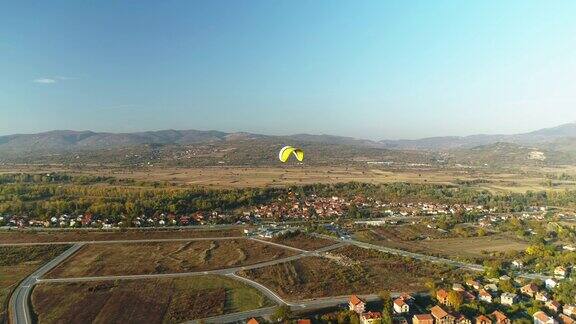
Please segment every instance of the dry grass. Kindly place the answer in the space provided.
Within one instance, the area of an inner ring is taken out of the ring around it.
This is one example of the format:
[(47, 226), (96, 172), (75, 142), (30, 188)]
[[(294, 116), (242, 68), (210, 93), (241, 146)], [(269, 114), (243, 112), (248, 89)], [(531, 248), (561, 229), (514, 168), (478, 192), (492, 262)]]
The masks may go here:
[(316, 237), (299, 232), (298, 232), (292, 235), (287, 235), (282, 237), (278, 237), (268, 240), (275, 243), (310, 251), (315, 250), (335, 244), (336, 242), (326, 239)]
[(390, 230), (378, 229), (372, 229), (357, 233), (356, 237), (360, 240), (379, 245), (394, 248), (401, 249), (424, 254), (445, 256), (451, 258), (474, 259), (482, 259), (487, 257), (489, 253), (497, 252), (520, 251), (528, 247), (528, 243), (520, 240), (509, 234), (497, 234), (479, 237), (440, 238), (434, 236), (430, 239), (419, 239), (409, 240), (406, 238), (416, 238), (418, 235), (401, 238), (397, 233), (386, 235), (394, 232)]
[(40, 323), (173, 323), (260, 308), (272, 304), (256, 290), (237, 281), (222, 276), (197, 276), (193, 277), (169, 279), (131, 280), (109, 282), (40, 284), (33, 290), (32, 303)]
[(32, 247), (0, 247), (0, 324), (6, 315), (8, 299), (11, 293), (20, 281), (40, 267), (42, 265), (65, 250), (67, 246), (36, 246)]
[[(320, 183), (337, 183), (354, 181), (378, 184), (398, 182), (444, 184), (456, 184), (458, 180), (472, 181), (480, 179), (485, 180), (476, 187), (493, 191), (505, 191), (524, 192), (528, 190), (563, 190), (567, 188), (575, 188), (574, 184), (568, 184), (552, 188), (543, 185), (545, 178), (542, 173), (542, 169), (524, 169), (522, 173), (460, 168), (444, 169), (425, 167), (403, 168), (395, 169), (364, 166), (334, 167), (304, 166), (270, 167), (233, 167), (174, 168), (160, 167), (135, 170), (117, 167), (97, 168), (86, 167), (70, 168), (62, 166), (13, 166), (0, 168), (0, 173), (25, 172), (66, 172), (72, 174), (83, 174), (98, 175), (149, 181), (165, 181), (178, 184), (197, 185), (219, 188), (260, 187), (298, 185)], [(545, 169), (546, 173), (554, 174), (566, 172), (567, 168), (558, 167)]]
[(459, 276), (459, 272), (442, 265), (410, 259), (352, 246), (348, 246), (333, 251), (329, 254), (330, 258), (308, 257), (291, 262), (245, 271), (241, 274), (265, 285), (283, 297), (292, 300), (298, 300), (331, 296), (355, 294), (373, 294), (385, 290), (400, 292), (413, 292), (425, 290), (424, 284), (428, 279), (453, 278)]
[(177, 239), (192, 238), (215, 237), (223, 237), (242, 236), (241, 229), (197, 230), (199, 229), (168, 229), (164, 230), (130, 230), (126, 231), (116, 230), (81, 230), (59, 231), (40, 231), (30, 230), (24, 231), (18, 230), (0, 231), (0, 244), (21, 243), (44, 243), (65, 242), (88, 241), (127, 240), (150, 239), (169, 239), (173, 238)]
[(190, 272), (203, 271), (242, 266), (258, 263), (294, 255), (296, 252), (267, 244), (244, 239), (235, 239), (233, 240), (174, 242), (161, 242), (129, 244), (100, 244), (86, 245), (72, 257), (68, 259), (50, 272), (47, 276), (52, 278), (94, 276), (150, 274)]

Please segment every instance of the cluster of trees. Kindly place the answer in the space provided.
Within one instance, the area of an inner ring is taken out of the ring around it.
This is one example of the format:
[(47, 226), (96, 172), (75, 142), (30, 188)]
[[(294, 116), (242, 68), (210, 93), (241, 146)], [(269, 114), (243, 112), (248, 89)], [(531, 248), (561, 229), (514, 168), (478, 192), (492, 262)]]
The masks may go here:
[(265, 203), (279, 196), (283, 191), (279, 189), (250, 189), (216, 190), (201, 188), (162, 188), (131, 186), (85, 185), (57, 182), (59, 183), (14, 183), (0, 185), (0, 214), (25, 214), (34, 218), (47, 219), (53, 216), (64, 214), (76, 214), (91, 213), (104, 216), (113, 216), (124, 215), (128, 216), (153, 215), (157, 213), (166, 212), (177, 214), (185, 214), (200, 211), (224, 211), (231, 210), (241, 207)]
[[(274, 199), (286, 199), (289, 193), (295, 193), (303, 197), (307, 195), (352, 197), (361, 196), (389, 202), (405, 202), (423, 201), (445, 203), (477, 204), (509, 211), (523, 211), (528, 207), (537, 205), (576, 206), (576, 191), (498, 194), (466, 188), (438, 185), (397, 183), (376, 185), (363, 183), (321, 184), (283, 188), (213, 190), (201, 188), (179, 187), (163, 183), (145, 182), (138, 182), (110, 177), (88, 176), (73, 176), (65, 174), (0, 174), (0, 213), (28, 214), (33, 217), (44, 218), (64, 213), (84, 213), (89, 212), (105, 216), (153, 214), (159, 212), (168, 212), (180, 214), (202, 211), (229, 211), (234, 209), (268, 202)], [(461, 213), (445, 221), (446, 228), (458, 223), (472, 221), (481, 216), (476, 213)], [(348, 212), (348, 216), (358, 218), (369, 216), (370, 211), (352, 206)]]
[[(531, 206), (576, 206), (576, 190), (570, 190), (559, 192), (548, 192), (544, 191), (520, 193), (493, 193), (489, 191), (465, 187), (445, 185), (403, 183), (375, 184), (351, 182), (331, 185), (317, 184), (290, 188), (296, 192), (304, 195), (313, 194), (321, 196), (335, 195), (350, 197), (361, 195), (384, 201), (397, 202), (405, 202), (422, 201), (452, 204), (465, 204), (480, 205), (497, 208), (502, 211), (508, 211), (513, 212), (524, 211)], [(474, 217), (474, 215), (461, 215), (465, 217)]]

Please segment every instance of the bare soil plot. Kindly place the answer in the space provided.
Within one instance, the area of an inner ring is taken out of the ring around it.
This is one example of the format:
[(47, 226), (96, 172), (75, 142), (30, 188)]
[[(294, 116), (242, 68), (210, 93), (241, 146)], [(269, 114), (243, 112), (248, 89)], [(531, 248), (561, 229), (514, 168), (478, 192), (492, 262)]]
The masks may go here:
[(242, 236), (241, 229), (235, 229), (202, 230), (196, 229), (169, 229), (163, 230), (158, 230), (72, 230), (68, 231), (52, 230), (45, 231), (39, 230), (14, 230), (0, 231), (0, 244), (23, 243), (44, 243), (65, 242), (88, 241), (127, 240), (150, 239), (190, 238)]
[(371, 294), (386, 290), (397, 292), (413, 292), (425, 290), (425, 282), (430, 279), (451, 278), (457, 278), (463, 273), (440, 264), (405, 258), (373, 250), (364, 249), (353, 246), (348, 246), (330, 252), (328, 259), (319, 257), (308, 257), (286, 263), (240, 272), (244, 276), (263, 284), (289, 300), (298, 300), (322, 297), (356, 294)]
[(337, 243), (337, 242), (327, 239), (316, 237), (299, 232), (297, 233), (269, 239), (269, 241), (280, 244), (297, 248), (310, 251), (315, 250), (332, 245)]
[(236, 267), (263, 262), (293, 255), (297, 252), (267, 244), (244, 239), (234, 239), (232, 240), (173, 242), (133, 243), (121, 244), (89, 244), (85, 246), (73, 256), (51, 271), (47, 276), (52, 278), (94, 276), (172, 273), (202, 271)]
[(481, 260), (488, 257), (490, 253), (498, 252), (519, 251), (526, 249), (529, 244), (516, 238), (512, 235), (506, 234), (498, 234), (476, 237), (439, 238), (404, 240), (398, 235), (386, 230), (371, 229), (371, 230), (358, 233), (355, 236), (360, 240), (379, 245), (394, 248), (401, 249), (424, 254), (444, 256), (451, 258), (458, 258), (472, 260)]
[(42, 283), (35, 288), (32, 295), (32, 303), (40, 323), (173, 323), (255, 309), (272, 305), (273, 304), (253, 288), (232, 279), (220, 276), (194, 276), (185, 278), (132, 280), (80, 283)]

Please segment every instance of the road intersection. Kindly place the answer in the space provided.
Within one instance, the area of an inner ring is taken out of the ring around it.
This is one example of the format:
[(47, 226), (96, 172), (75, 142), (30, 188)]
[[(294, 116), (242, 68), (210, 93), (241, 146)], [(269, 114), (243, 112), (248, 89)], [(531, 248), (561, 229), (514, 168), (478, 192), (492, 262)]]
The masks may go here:
[[(427, 255), (375, 245), (350, 239), (338, 239), (333, 237), (317, 234), (317, 236), (334, 240), (334, 244), (313, 251), (309, 251), (255, 238), (247, 238), (255, 241), (299, 252), (299, 254), (275, 260), (267, 261), (245, 266), (206, 271), (133, 275), (99, 276), (69, 278), (40, 278), (73, 254), (86, 244), (128, 243), (184, 241), (246, 239), (246, 237), (227, 237), (205, 238), (170, 239), (128, 240), (102, 241), (60, 242), (56, 244), (72, 244), (71, 248), (49, 262), (25, 279), (21, 283), (14, 291), (10, 300), (10, 311), (13, 324), (29, 324), (33, 322), (33, 316), (29, 304), (29, 299), (33, 288), (36, 283), (74, 282), (81, 282), (111, 280), (129, 280), (163, 278), (172, 278), (202, 275), (223, 275), (245, 283), (253, 287), (279, 305), (288, 305), (294, 310), (312, 310), (336, 306), (346, 302), (346, 296), (329, 297), (291, 303), (286, 301), (276, 293), (258, 282), (238, 275), (240, 271), (260, 268), (293, 261), (306, 257), (314, 256), (322, 257), (324, 253), (349, 245), (354, 245), (362, 248), (371, 249), (424, 261), (448, 264), (458, 268), (474, 271), (483, 271), (483, 267), (476, 264), (468, 263)], [(251, 311), (224, 315), (202, 320), (208, 323), (219, 323), (238, 322), (253, 317), (268, 316), (272, 314), (276, 307), (269, 307)], [(533, 279), (544, 279), (548, 277), (537, 274), (521, 274), (522, 277)], [(369, 301), (378, 297), (374, 295), (365, 296)], [(48, 244), (52, 243), (33, 243), (28, 245)], [(13, 245), (23, 245), (19, 243)]]

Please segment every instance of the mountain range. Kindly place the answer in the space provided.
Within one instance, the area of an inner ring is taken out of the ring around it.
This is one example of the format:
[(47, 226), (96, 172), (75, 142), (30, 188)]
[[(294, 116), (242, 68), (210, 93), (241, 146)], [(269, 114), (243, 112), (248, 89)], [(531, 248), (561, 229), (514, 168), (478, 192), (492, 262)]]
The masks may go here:
[(92, 152), (137, 150), (143, 148), (148, 151), (177, 154), (174, 152), (189, 147), (208, 145), (231, 149), (241, 146), (248, 148), (269, 145), (276, 146), (296, 143), (300, 145), (329, 145), (351, 153), (349, 157), (362, 156), (374, 157), (374, 155), (391, 157), (394, 152), (401, 152), (405, 156), (419, 157), (415, 160), (439, 159), (443, 156), (462, 157), (484, 155), (496, 157), (510, 151), (514, 151), (514, 156), (528, 156), (533, 150), (541, 150), (548, 156), (559, 158), (558, 163), (564, 163), (572, 160), (572, 155), (576, 156), (576, 123), (568, 123), (557, 127), (542, 129), (526, 133), (510, 135), (479, 135), (423, 138), (415, 140), (387, 140), (377, 141), (330, 135), (299, 134), (284, 136), (273, 136), (241, 132), (233, 133), (218, 131), (178, 130), (167, 130), (125, 133), (116, 133), (85, 131), (58, 130), (34, 134), (20, 134), (0, 136), (0, 153), (6, 161), (16, 157), (41, 157), (73, 152)]
[(433, 137), (414, 140), (383, 140), (379, 142), (388, 148), (424, 150), (447, 150), (461, 148), (469, 148), (501, 142), (518, 144), (523, 145), (536, 146), (548, 143), (554, 143), (560, 141), (568, 141), (576, 139), (576, 123), (568, 123), (556, 127), (540, 129), (531, 132), (509, 135), (490, 135), (484, 134), (465, 136), (439, 137)]

